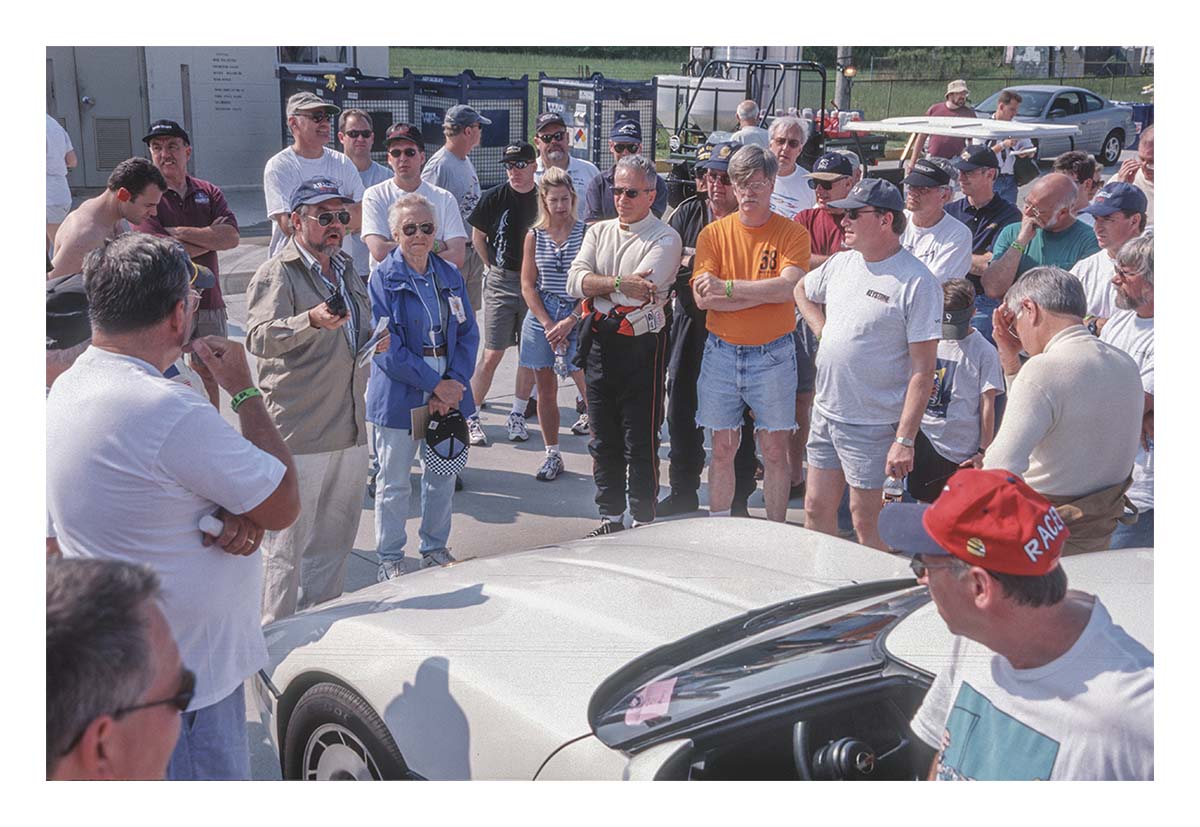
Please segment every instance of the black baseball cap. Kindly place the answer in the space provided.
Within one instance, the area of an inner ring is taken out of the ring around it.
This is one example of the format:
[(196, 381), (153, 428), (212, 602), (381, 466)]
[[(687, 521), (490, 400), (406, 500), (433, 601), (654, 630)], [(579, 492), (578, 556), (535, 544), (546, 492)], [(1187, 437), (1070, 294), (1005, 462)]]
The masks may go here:
[(390, 146), (391, 143), (402, 140), (414, 143), (418, 149), (424, 150), (424, 143), (423, 136), (419, 128), (414, 125), (402, 122), (393, 124), (387, 131), (385, 137), (385, 145)]
[(914, 163), (911, 173), (902, 180), (902, 184), (923, 187), (938, 187), (950, 185), (950, 175), (943, 169), (928, 159), (920, 159)]
[(73, 347), (91, 338), (91, 328), (88, 310), (88, 304), (82, 272), (55, 278), (47, 281), (46, 349), (51, 350), (61, 350)]
[(536, 121), (535, 131), (540, 133), (544, 127), (556, 124), (566, 127), (566, 123), (561, 114), (554, 112), (546, 112), (539, 115)]
[(869, 206), (899, 212), (904, 210), (904, 200), (899, 191), (894, 185), (882, 178), (865, 178), (853, 187), (846, 198), (829, 202), (828, 206), (838, 209), (856, 209)]
[(502, 153), (502, 163), (521, 161), (532, 162), (537, 157), (533, 145), (523, 142), (506, 145)]
[(168, 137), (172, 136), (179, 137), (190, 146), (190, 137), (180, 124), (172, 120), (166, 119), (160, 119), (153, 122), (148, 132), (143, 138), (143, 143), (148, 145), (153, 138), (160, 137)]
[(994, 151), (989, 147), (982, 145), (968, 145), (959, 156), (951, 161), (952, 166), (961, 171), (971, 171), (984, 168), (999, 169), (999, 162)]

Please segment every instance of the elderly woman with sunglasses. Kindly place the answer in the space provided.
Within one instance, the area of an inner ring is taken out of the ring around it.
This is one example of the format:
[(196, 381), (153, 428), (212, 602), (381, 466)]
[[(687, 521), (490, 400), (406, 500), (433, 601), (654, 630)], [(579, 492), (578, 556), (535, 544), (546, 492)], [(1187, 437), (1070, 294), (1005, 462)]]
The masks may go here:
[[(369, 284), (373, 319), (387, 318), (391, 346), (373, 359), (367, 394), (367, 419), (374, 424), (374, 444), (380, 465), (375, 502), (378, 569), (377, 580), (381, 582), (404, 573), (405, 524), (409, 515), (410, 471), (421, 438), (413, 436), (412, 410), (427, 405), (431, 415), (457, 409), (466, 417), (475, 412), (470, 383), (480, 337), (460, 270), (433, 252), (437, 229), (432, 204), (419, 194), (403, 194), (389, 209), (387, 222), (398, 246), (381, 261)], [(447, 546), (451, 523), (454, 476), (440, 474), (425, 466), (422, 472), (420, 546), (422, 568), (454, 562)]]

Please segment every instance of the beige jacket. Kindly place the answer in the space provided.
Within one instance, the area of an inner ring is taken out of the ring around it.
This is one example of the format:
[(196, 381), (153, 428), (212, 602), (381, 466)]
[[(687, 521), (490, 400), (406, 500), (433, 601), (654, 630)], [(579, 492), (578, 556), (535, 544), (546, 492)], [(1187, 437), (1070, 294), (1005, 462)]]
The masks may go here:
[(257, 357), (259, 384), (273, 419), (290, 450), (296, 454), (326, 453), (366, 444), (365, 394), (370, 365), (356, 369), (354, 353), (371, 335), (371, 310), (366, 287), (347, 254), (338, 252), (345, 264), (343, 275), (358, 309), (355, 345), (352, 349), (343, 329), (329, 330), (311, 327), (308, 311), (325, 300), (329, 292), (321, 279), (312, 274), (292, 239), (274, 256), (259, 266), (246, 291), (248, 313), (246, 349)]

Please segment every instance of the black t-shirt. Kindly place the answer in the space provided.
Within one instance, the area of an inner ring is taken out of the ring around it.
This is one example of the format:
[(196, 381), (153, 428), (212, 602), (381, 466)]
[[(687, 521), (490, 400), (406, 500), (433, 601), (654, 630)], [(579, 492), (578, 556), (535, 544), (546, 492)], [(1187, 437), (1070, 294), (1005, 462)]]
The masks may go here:
[(486, 234), (488, 250), (493, 264), (508, 270), (521, 270), (524, 238), (536, 219), (538, 208), (537, 187), (527, 193), (518, 193), (506, 182), (486, 191), (468, 219), (469, 224)]
[[(668, 224), (679, 233), (684, 247), (695, 248), (699, 233), (710, 221), (707, 200), (693, 196), (680, 203), (669, 219)], [(693, 273), (691, 263), (687, 266), (680, 266), (675, 283), (676, 295), (689, 313), (695, 313), (694, 300), (689, 282)]]

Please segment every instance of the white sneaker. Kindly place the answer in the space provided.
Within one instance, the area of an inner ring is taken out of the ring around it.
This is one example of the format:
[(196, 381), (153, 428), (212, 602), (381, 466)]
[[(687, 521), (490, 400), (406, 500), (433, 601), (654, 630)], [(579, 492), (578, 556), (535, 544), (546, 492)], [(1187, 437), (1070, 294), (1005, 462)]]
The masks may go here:
[(586, 411), (581, 414), (576, 422), (570, 428), (571, 432), (576, 435), (587, 435), (590, 431), (590, 420), (589, 415)]
[(523, 442), (529, 439), (525, 416), (519, 413), (511, 412), (507, 420), (508, 440), (515, 441)]
[(556, 453), (554, 454), (547, 454), (543, 463), (536, 475), (536, 479), (540, 481), (551, 481), (557, 478), (564, 470), (564, 464), (560, 454)]
[(402, 560), (400, 561), (384, 561), (380, 563), (377, 572), (377, 582), (379, 583), (399, 577), (405, 573)]
[(486, 435), (478, 418), (472, 417), (467, 420), (467, 424), (469, 437), (469, 443), (473, 446), (486, 446), (488, 443)]
[(437, 549), (423, 555), (420, 565), (421, 569), (437, 566), (445, 566), (458, 561), (450, 553), (448, 549)]

